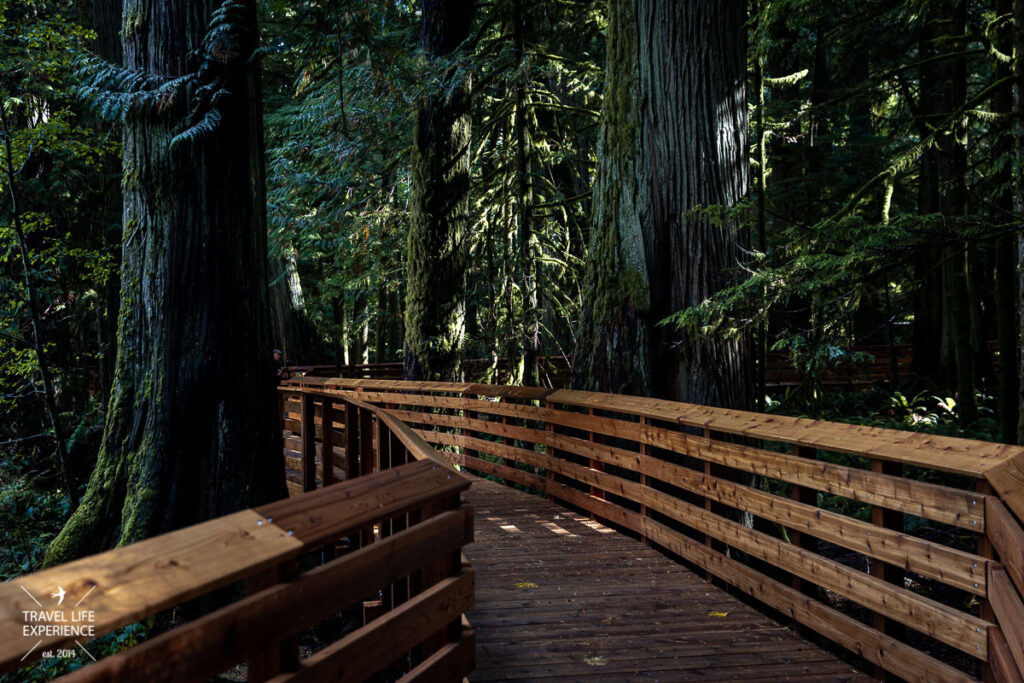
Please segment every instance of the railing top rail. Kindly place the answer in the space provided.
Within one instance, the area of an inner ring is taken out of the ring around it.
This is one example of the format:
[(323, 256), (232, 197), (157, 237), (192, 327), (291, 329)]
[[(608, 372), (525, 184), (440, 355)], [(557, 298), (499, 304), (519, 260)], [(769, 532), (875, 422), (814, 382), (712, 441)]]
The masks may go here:
[(514, 387), (469, 383), (423, 382), (388, 380), (302, 377), (285, 386), (293, 391), (305, 387), (315, 387), (321, 390), (356, 391), (360, 390), (438, 392), (547, 401), (554, 404), (569, 405), (675, 423), (683, 426), (705, 428), (720, 432), (890, 461), (980, 478), (1001, 463), (1024, 454), (1024, 447), (859, 425), (727, 409), (642, 397), (573, 390)]

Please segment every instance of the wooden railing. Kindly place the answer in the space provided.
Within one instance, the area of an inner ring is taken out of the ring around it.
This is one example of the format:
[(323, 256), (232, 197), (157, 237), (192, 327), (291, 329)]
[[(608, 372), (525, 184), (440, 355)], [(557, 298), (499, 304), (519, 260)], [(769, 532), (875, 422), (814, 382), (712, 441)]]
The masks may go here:
[[(85, 659), (90, 639), (155, 614), (175, 621), (167, 610), (183, 604), (187, 613), (203, 609), (194, 599), (208, 595), (206, 606), (223, 605), (137, 645), (73, 672), (62, 680), (171, 681), (204, 680), (246, 662), (248, 681), (364, 680), (383, 670), (412, 681), (460, 679), (473, 669), (473, 634), (462, 617), (473, 603), (473, 571), (461, 558), (461, 547), (472, 541), (472, 510), (459, 499), (468, 482), (411, 430), (373, 406), (331, 397), (326, 404), (329, 429), (318, 428), (321, 440), (339, 429), (345, 446), (341, 483), (332, 484), (330, 456), (320, 477), (327, 487), (227, 516), (0, 584), (0, 673), (14, 670), (46, 655), (76, 654)], [(299, 635), (339, 613), (363, 625), (343, 635), (337, 626), (324, 625), (316, 635), (333, 641), (311, 653)], [(307, 426), (313, 423), (313, 395), (302, 396)], [(311, 454), (314, 429), (299, 438)], [(51, 595), (60, 588), (66, 592), (59, 604)], [(316, 479), (307, 466), (306, 481)], [(333, 407), (343, 422), (334, 423)]]
[(1024, 499), (1024, 448), (860, 426), (719, 409), (643, 398), (575, 391), (482, 385), (312, 378), (299, 378), (292, 386), (380, 405), (429, 442), (450, 450), (442, 454), (459, 467), (546, 495), (660, 548), (863, 659), (866, 666), (913, 681), (967, 681), (987, 668), (1014, 681), (1024, 667), (1024, 613), (1019, 598), (1024, 567), (1024, 536), (1017, 521)]

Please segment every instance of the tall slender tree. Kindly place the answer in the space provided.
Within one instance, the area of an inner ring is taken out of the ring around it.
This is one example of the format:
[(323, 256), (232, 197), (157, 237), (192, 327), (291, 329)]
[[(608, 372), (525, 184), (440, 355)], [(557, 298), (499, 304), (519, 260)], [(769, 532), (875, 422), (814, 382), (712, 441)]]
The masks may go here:
[(119, 543), (127, 543), (284, 495), (283, 459), (279, 447), (270, 346), (259, 70), (252, 57), (258, 41), (254, 0), (128, 0), (125, 4), (123, 38), (125, 69), (108, 66), (95, 82), (121, 86), (126, 122), (124, 132), (124, 233), (117, 363), (100, 455), (82, 503), (49, 549), (47, 563), (56, 563)]
[(440, 61), (451, 56), (469, 36), (473, 20), (475, 3), (471, 0), (423, 0), (421, 44), (428, 60), (442, 71), (439, 87), (424, 98), (417, 111), (412, 158), (412, 212), (409, 236), (405, 320), (405, 375), (407, 379), (453, 380), (459, 378), (465, 319), (465, 272), (467, 259), (470, 170), (470, 115), (471, 81), (469, 75), (455, 63), (441, 70)]
[(588, 270), (576, 371), (576, 385), (717, 405), (744, 406), (752, 397), (747, 338), (682, 336), (657, 324), (671, 313), (694, 306), (734, 280), (744, 236), (727, 212), (747, 193), (749, 180), (746, 97), (745, 4), (736, 0), (671, 3), (654, 0), (611, 0), (609, 6), (608, 55), (591, 258)]

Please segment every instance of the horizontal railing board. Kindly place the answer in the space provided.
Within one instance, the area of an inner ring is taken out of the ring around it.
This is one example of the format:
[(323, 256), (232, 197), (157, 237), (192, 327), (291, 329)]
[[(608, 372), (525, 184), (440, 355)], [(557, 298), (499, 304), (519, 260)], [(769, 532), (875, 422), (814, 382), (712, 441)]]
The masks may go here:
[(381, 668), (381, 663), (393, 661), (472, 607), (473, 601), (474, 574), (472, 568), (464, 567), (457, 576), (447, 578), (423, 591), (402, 604), (302, 661), (297, 671), (285, 673), (271, 679), (270, 683), (311, 683), (317, 681), (331, 681), (356, 682), (364, 681)]
[(1018, 668), (1010, 650), (1006, 639), (1000, 627), (991, 627), (989, 631), (989, 664), (995, 683), (1019, 683), (1024, 679), (1024, 675)]
[(1007, 573), (1020, 592), (1024, 593), (1024, 530), (1003, 503), (993, 497), (989, 497), (986, 507), (987, 523), (987, 531), (986, 536), (998, 554)]
[(258, 511), (307, 545), (316, 545), (350, 533), (376, 520), (397, 515), (422, 506), (432, 500), (460, 492), (469, 486), (469, 481), (445, 466), (431, 460), (424, 460), (353, 479), (342, 486), (332, 486), (257, 508)]
[(785, 442), (827, 450), (898, 462), (970, 476), (980, 476), (1003, 460), (1024, 453), (1023, 447), (857, 425), (709, 407), (648, 398), (559, 389), (546, 397), (549, 402), (625, 413), (754, 438)]
[[(34, 658), (21, 659), (37, 639), (23, 636), (24, 610), (58, 610), (69, 620), (69, 611), (88, 609), (95, 612), (95, 635), (100, 635), (201, 595), (296, 556), (303, 548), (302, 541), (287, 534), (254, 510), (243, 511), (18, 578), (0, 585), (0, 671), (10, 670)], [(42, 637), (33, 654), (70, 645), (74, 649), (74, 637)], [(61, 586), (66, 592), (63, 604), (57, 608), (50, 596)], [(26, 590), (42, 603), (42, 609), (28, 596)]]
[(349, 605), (374, 594), (380, 588), (424, 566), (446, 552), (453, 552), (472, 540), (472, 509), (464, 508), (440, 515), (305, 573), (290, 582), (280, 583), (76, 672), (67, 678), (68, 683), (79, 681), (118, 681), (130, 676), (137, 680), (173, 682), (208, 678), (262, 651), (268, 642), (274, 642), (298, 633)]
[(546, 478), (525, 471), (491, 462), (465, 454), (454, 453), (449, 455), (454, 462), (462, 467), (487, 475), (496, 476), (515, 483), (532, 488), (538, 492), (545, 492)]
[(433, 654), (411, 670), (403, 679), (403, 683), (449, 683), (453, 681), (464, 681), (469, 674), (475, 669), (475, 634), (473, 629), (463, 623), (462, 633), (458, 642), (448, 644)]
[(1010, 653), (1019, 672), (1024, 672), (1024, 605), (1003, 567), (992, 566), (989, 571), (990, 581), (989, 603), (998, 621), (1002, 634), (1005, 638)]
[(999, 495), (1005, 505), (1016, 514), (1018, 518), (1024, 520), (1024, 456), (1016, 456), (1001, 463), (987, 472), (985, 476), (992, 487)]

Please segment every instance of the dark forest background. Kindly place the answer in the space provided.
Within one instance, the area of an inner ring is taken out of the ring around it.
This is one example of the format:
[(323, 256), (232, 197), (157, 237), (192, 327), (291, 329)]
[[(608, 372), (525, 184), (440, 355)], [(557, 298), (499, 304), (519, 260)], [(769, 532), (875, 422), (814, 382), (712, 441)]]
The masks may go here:
[[(471, 380), (534, 385), (553, 381), (558, 357), (570, 366), (573, 386), (1020, 443), (1020, 217), (1024, 211), (1024, 20), (1021, 0), (783, 0), (660, 2), (653, 0), (437, 0), (157, 2), (153, 0), (0, 0), (0, 517), (0, 579), (55, 562), (280, 495), (280, 447), (274, 443), (272, 348), (298, 364), (401, 363), (407, 379)], [(881, 377), (860, 373), (879, 355), (913, 359)], [(793, 381), (772, 383), (768, 370), (781, 352)], [(840, 389), (827, 380), (839, 370), (859, 380)]]

